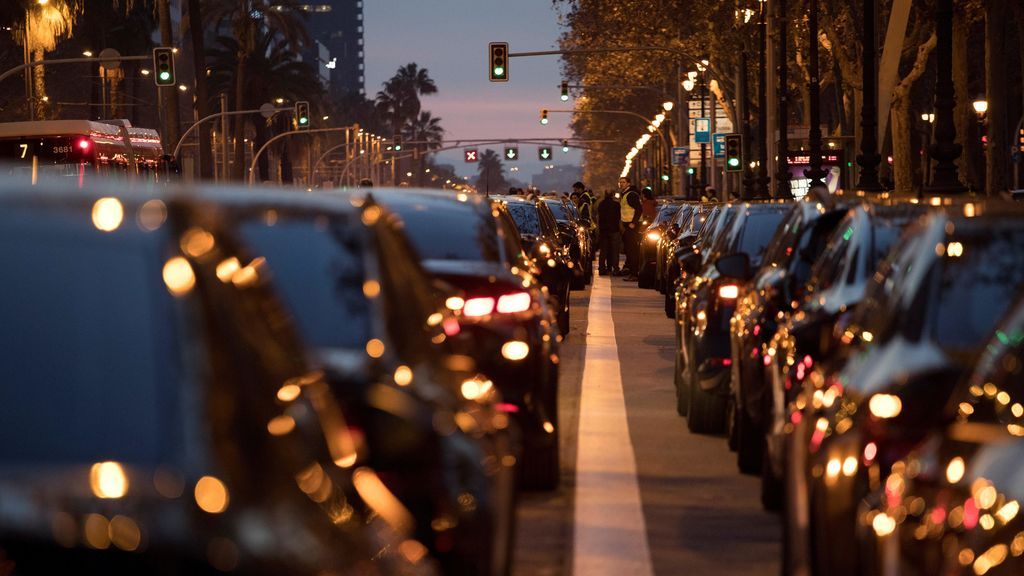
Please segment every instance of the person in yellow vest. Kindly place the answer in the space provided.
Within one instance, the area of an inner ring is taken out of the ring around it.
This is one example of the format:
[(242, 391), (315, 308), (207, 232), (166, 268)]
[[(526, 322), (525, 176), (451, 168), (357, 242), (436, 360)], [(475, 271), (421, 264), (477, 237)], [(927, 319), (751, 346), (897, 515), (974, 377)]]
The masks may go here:
[(620, 195), (622, 231), (623, 246), (626, 258), (625, 267), (622, 274), (628, 280), (636, 280), (638, 271), (640, 222), (642, 215), (640, 193), (627, 177), (620, 177), (618, 184)]

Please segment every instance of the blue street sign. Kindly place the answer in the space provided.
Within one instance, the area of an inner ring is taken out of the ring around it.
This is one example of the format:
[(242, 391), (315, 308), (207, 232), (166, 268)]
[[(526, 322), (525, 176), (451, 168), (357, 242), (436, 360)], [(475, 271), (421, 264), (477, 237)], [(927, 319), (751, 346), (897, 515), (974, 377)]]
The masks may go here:
[(710, 118), (704, 117), (693, 118), (694, 126), (694, 139), (696, 143), (710, 143)]
[(689, 147), (685, 146), (683, 147), (672, 147), (672, 156), (673, 164), (679, 166), (689, 165)]
[(713, 136), (713, 154), (715, 158), (725, 158), (725, 139), (726, 133), (715, 133)]

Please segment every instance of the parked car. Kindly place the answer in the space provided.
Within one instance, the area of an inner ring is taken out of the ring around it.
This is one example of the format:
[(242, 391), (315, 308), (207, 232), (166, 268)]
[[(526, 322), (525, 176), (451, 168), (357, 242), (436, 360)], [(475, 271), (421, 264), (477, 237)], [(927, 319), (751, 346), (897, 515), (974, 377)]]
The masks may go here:
[(660, 203), (657, 208), (657, 213), (653, 220), (643, 230), (640, 238), (639, 257), (638, 286), (642, 288), (654, 288), (656, 280), (658, 245), (673, 218), (681, 208), (681, 204), (671, 203)]
[(705, 217), (710, 212), (712, 207), (706, 204), (687, 204), (681, 205), (666, 227), (657, 243), (656, 249), (655, 287), (661, 294), (666, 294), (670, 286), (674, 288), (673, 282), (670, 278), (670, 270), (675, 261), (674, 256), (676, 248), (681, 241), (688, 241), (692, 244), (694, 238), (701, 228)]
[(560, 334), (564, 336), (569, 332), (569, 294), (575, 266), (567, 248), (562, 245), (556, 221), (547, 205), (542, 201), (515, 196), (491, 196), (504, 204), (515, 224), (525, 253), (540, 270), (541, 281), (548, 290), (555, 303)]
[[(786, 305), (775, 310), (775, 329), (769, 341), (749, 353), (752, 363), (761, 368), (764, 390), (757, 391), (763, 403), (755, 414), (762, 428), (765, 460), (757, 463), (762, 476), (762, 502), (769, 510), (781, 507), (783, 464), (785, 460), (785, 434), (792, 429), (797, 397), (803, 390), (802, 384), (814, 365), (827, 363), (837, 341), (832, 338), (835, 325), (841, 325), (863, 298), (865, 290), (879, 264), (898, 240), (905, 227), (924, 214), (926, 207), (918, 204), (882, 205), (865, 203), (844, 212), (844, 218), (836, 224), (819, 218), (818, 223), (834, 230), (830, 237), (824, 240), (810, 272), (793, 274), (804, 278), (800, 289), (783, 286), (800, 299), (795, 310), (786, 310)], [(739, 350), (734, 343), (734, 355)], [(755, 368), (753, 377), (759, 376)], [(784, 311), (781, 318), (776, 313)]]
[(134, 190), (121, 194), (99, 182), (71, 193), (64, 184), (0, 189), (0, 261), (8, 281), (0, 305), (4, 331), (0, 362), (11, 379), (0, 390), (0, 565), (7, 574), (192, 574), (309, 575), (329, 573), (433, 573), (433, 563), (424, 545), (413, 538), (410, 514), (358, 452), (358, 442), (331, 391), (332, 377), (307, 360), (290, 316), (269, 289), (265, 261), (248, 257), (214, 218), (185, 199)]
[(892, 470), (867, 499), (860, 512), (859, 535), (866, 562), (865, 573), (899, 576), (949, 574), (1008, 576), (1024, 573), (1024, 517), (1020, 513), (1020, 502), (1024, 500), (1024, 485), (1020, 482), (1024, 473), (1024, 408), (1020, 402), (1024, 395), (1024, 300), (1019, 299), (1014, 309), (1009, 313), (989, 341), (972, 374), (961, 383), (944, 410), (937, 429), (908, 456), (893, 465)]
[(932, 214), (906, 231), (904, 239), (880, 268), (840, 339), (849, 348), (845, 361), (833, 366), (816, 365), (804, 384), (806, 403), (801, 420), (807, 423), (791, 447), (788, 481), (806, 481), (806, 488), (789, 490), (786, 507), (789, 518), (810, 529), (805, 544), (811, 564), (821, 573), (838, 574), (856, 573), (861, 559), (856, 549), (857, 509), (873, 478), (887, 477), (893, 464), (921, 441), (958, 382), (974, 364), (988, 337), (1024, 282), (1024, 212), (1017, 206), (973, 203), (960, 214), (954, 205), (948, 212)]
[(784, 204), (744, 204), (735, 207), (723, 230), (707, 253), (707, 265), (685, 295), (686, 303), (682, 342), (684, 346), (681, 381), (687, 392), (688, 400), (687, 423), (691, 432), (712, 433), (725, 431), (731, 374), (730, 321), (742, 285), (759, 265), (771, 239), (789, 207)]
[(568, 248), (569, 256), (574, 265), (572, 279), (571, 288), (575, 290), (583, 289), (592, 281), (593, 273), (593, 255), (590, 239), (590, 230), (580, 222), (579, 216), (575, 206), (568, 199), (551, 197), (544, 197), (543, 202), (547, 205), (556, 221), (562, 246)]
[(553, 489), (560, 479), (557, 424), (558, 366), (559, 337), (556, 312), (540, 282), (538, 266), (525, 255), (514, 225), (503, 203), (490, 201), (481, 196), (406, 189), (374, 189), (371, 197), (400, 218), (402, 230), (426, 271), (461, 291), (449, 304), (455, 311), (478, 370), (490, 378), (501, 395), (503, 409), (518, 423), (522, 437), (518, 471), (524, 488)]
[[(702, 205), (689, 221), (687, 226), (680, 231), (665, 247), (663, 251), (666, 261), (663, 269), (665, 286), (664, 291), (664, 310), (667, 317), (675, 319), (680, 289), (684, 287), (684, 281), (701, 268), (702, 260), (700, 256), (712, 243), (716, 235), (724, 226), (724, 215), (732, 209), (732, 205), (713, 206), (709, 207)], [(683, 269), (683, 264), (692, 267), (689, 271)]]
[(514, 453), (507, 429), (508, 414), (497, 411), (501, 401), (491, 380), (459, 346), (460, 322), (444, 305), (454, 294), (438, 290), (414, 257), (414, 251), (401, 231), (402, 222), (377, 204), (357, 198), (278, 191), (209, 190), (203, 193), (204, 207), (231, 226), (272, 275), (303, 336), (329, 374), (337, 375), (331, 387), (357, 436), (357, 449), (365, 449), (366, 461), (379, 471), (380, 479), (411, 512), (417, 537), (440, 562), (445, 574), (498, 574), (508, 571), (514, 527)]

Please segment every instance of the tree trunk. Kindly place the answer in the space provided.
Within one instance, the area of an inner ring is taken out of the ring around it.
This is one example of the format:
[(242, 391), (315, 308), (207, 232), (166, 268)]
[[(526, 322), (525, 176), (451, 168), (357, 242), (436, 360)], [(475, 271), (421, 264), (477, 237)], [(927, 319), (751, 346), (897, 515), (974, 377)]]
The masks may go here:
[(926, 70), (929, 57), (936, 45), (937, 38), (934, 31), (926, 42), (919, 47), (914, 65), (908, 74), (894, 87), (891, 103), (891, 133), (893, 156), (893, 171), (896, 194), (904, 194), (913, 189), (913, 178), (914, 166), (918, 163), (911, 144), (913, 120), (910, 115), (910, 93), (914, 83)]
[[(165, 151), (171, 151), (179, 140), (180, 124), (177, 87), (159, 87), (160, 99), (164, 112), (163, 142)], [(161, 45), (167, 47), (174, 46), (173, 32), (170, 14), (169, 0), (158, 0), (157, 4), (160, 33)]]
[[(34, 118), (37, 120), (43, 120), (48, 119), (47, 110), (45, 74), (46, 66), (32, 66), (33, 100), (29, 105), (34, 107)], [(44, 59), (46, 53), (41, 48), (33, 50), (31, 59), (34, 61)]]
[[(193, 65), (195, 72), (195, 98), (194, 107), (199, 120), (210, 114), (204, 40), (204, 28), (200, 0), (187, 0), (187, 7), (188, 19), (193, 55)], [(208, 122), (199, 127), (198, 132), (200, 167), (200, 178), (206, 180), (212, 180), (214, 172), (211, 138), (212, 123)]]
[(1010, 14), (1005, 0), (986, 0), (985, 53), (985, 74), (986, 96), (988, 107), (986, 115), (987, 136), (985, 193), (989, 195), (997, 194), (1008, 189), (1008, 153), (1010, 142), (1008, 133), (1012, 128), (1008, 116), (1008, 89), (1006, 77), (1009, 72), (1004, 52), (1008, 40), (1007, 27)]
[(954, 115), (956, 134), (956, 142), (962, 146), (962, 152), (956, 161), (959, 175), (962, 182), (966, 182), (968, 186), (977, 181), (973, 162), (970, 161), (975, 122), (974, 113), (970, 105), (968, 78), (968, 43), (970, 32), (966, 17), (962, 10), (954, 10), (953, 25), (953, 79), (956, 97), (956, 105), (954, 111)]

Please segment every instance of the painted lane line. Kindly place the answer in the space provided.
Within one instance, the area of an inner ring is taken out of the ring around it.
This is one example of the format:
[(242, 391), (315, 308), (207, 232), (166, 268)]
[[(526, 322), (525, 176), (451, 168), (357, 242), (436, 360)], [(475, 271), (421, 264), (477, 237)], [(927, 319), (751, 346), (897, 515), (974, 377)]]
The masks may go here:
[(573, 574), (577, 576), (651, 576), (653, 572), (637, 477), (635, 457), (629, 431), (611, 308), (611, 285), (607, 277), (595, 277), (589, 303), (585, 361), (580, 397), (574, 520)]

